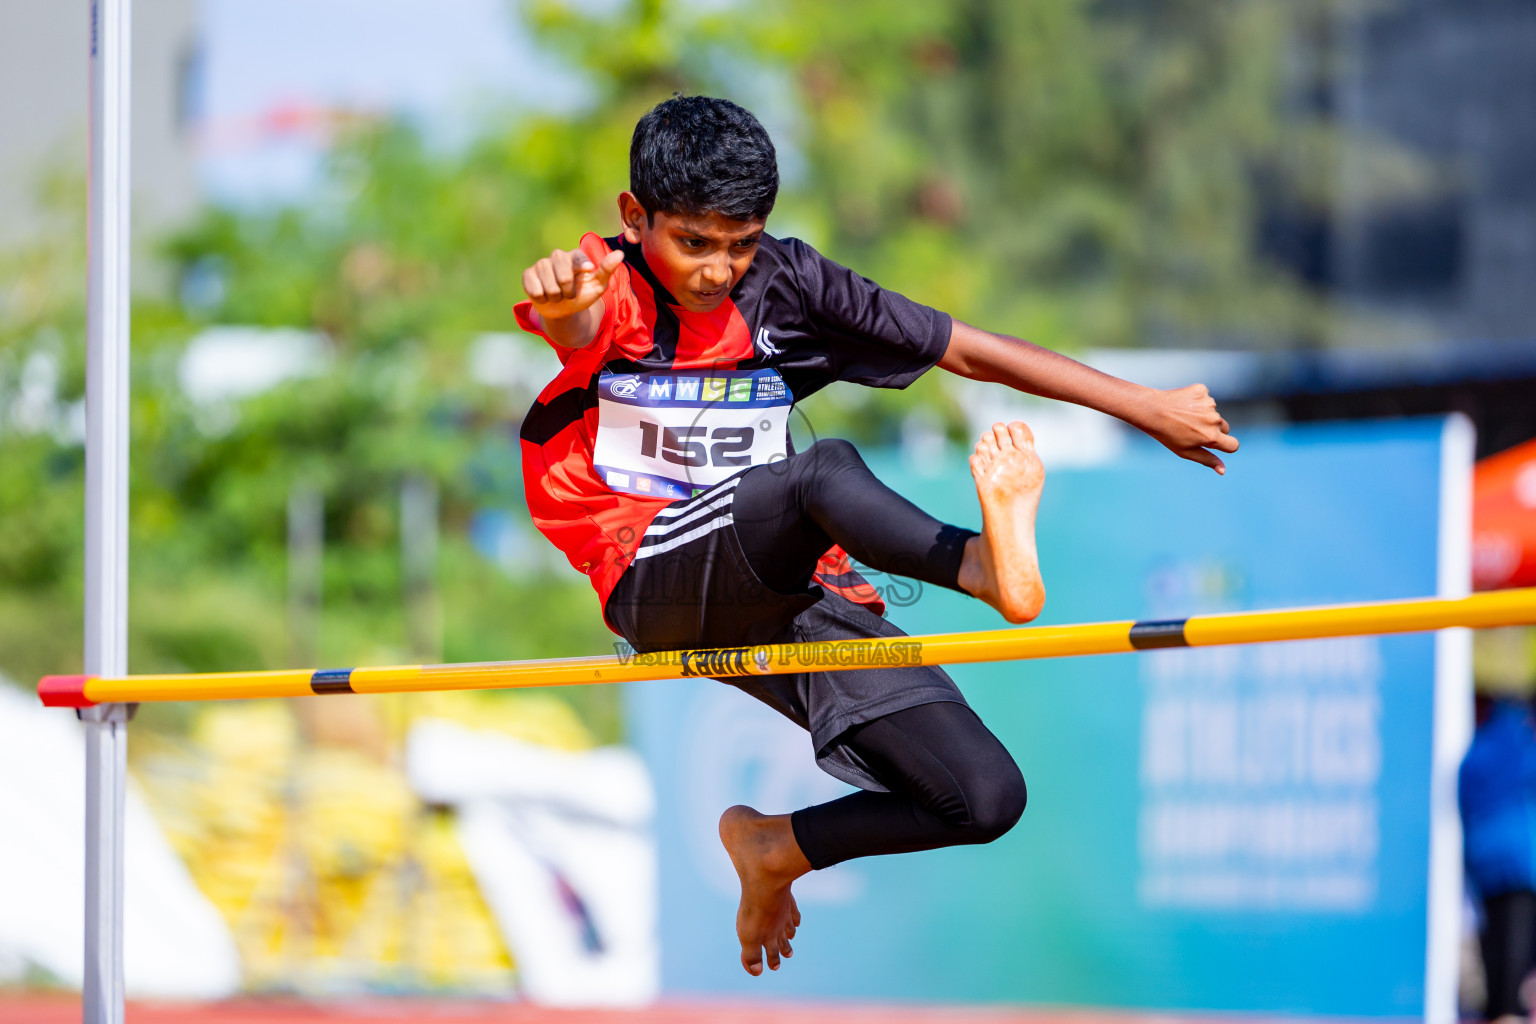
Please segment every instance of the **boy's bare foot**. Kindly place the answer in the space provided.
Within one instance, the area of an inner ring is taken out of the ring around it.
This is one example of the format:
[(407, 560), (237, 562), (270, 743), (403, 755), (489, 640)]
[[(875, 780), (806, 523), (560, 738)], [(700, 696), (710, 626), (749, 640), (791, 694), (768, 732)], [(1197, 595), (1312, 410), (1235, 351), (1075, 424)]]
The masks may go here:
[(792, 881), (812, 870), (795, 839), (788, 815), (764, 816), (748, 806), (739, 805), (726, 809), (719, 822), (719, 834), (741, 881), (741, 896), (736, 923), (741, 949), (741, 962), (748, 973), (757, 976), (763, 973), (764, 952), (770, 970), (778, 970), (781, 958), (793, 956), (790, 941), (795, 936), (801, 917), (791, 892)]
[(969, 461), (978, 492), (983, 516), (982, 534), (966, 543), (959, 580), (961, 588), (992, 605), (1011, 623), (1029, 622), (1039, 614), (1046, 596), (1039, 568), (1035, 539), (1035, 523), (1045, 472), (1035, 449), (1032, 432), (1024, 423), (1016, 421), (1005, 425), (999, 422), (981, 436)]

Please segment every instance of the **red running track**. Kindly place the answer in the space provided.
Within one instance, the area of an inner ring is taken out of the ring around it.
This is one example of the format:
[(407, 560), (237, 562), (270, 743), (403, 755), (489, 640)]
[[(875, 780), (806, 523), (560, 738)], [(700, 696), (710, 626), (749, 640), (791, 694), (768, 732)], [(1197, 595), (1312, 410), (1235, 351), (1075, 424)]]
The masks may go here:
[[(954, 1008), (856, 1004), (744, 1003), (671, 1003), (640, 1011), (543, 1009), (516, 1002), (427, 1001), (405, 998), (323, 1003), (289, 1001), (242, 1000), (210, 1004), (129, 1003), (126, 1024), (401, 1024), (405, 1021), (426, 1021), (444, 1024), (1179, 1024), (1198, 1020), (1199, 1024), (1236, 1024), (1237, 1018), (1138, 1014), (1119, 1012), (981, 1007)], [(81, 1020), (79, 997), (0, 994), (0, 1024), (77, 1024)], [(1250, 1016), (1242, 1018), (1243, 1024), (1276, 1024)]]

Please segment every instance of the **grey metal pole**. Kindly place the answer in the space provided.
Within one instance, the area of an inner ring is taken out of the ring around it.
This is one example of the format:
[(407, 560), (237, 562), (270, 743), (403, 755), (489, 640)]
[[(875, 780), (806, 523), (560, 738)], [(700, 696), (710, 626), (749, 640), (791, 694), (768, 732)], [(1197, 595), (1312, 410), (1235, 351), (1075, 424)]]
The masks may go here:
[[(89, 156), (86, 489), (84, 672), (91, 674), (126, 672), (129, 347), (131, 0), (89, 0)], [(124, 1024), (123, 917), (126, 731), (133, 705), (94, 706), (81, 712), (86, 737), (85, 924), (83, 1019), (87, 1024)]]

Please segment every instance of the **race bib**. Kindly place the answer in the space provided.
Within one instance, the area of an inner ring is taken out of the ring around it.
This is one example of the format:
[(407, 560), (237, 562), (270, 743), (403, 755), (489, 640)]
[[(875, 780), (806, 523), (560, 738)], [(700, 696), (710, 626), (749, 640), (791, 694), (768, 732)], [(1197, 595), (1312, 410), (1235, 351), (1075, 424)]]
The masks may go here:
[(689, 497), (746, 468), (786, 457), (788, 414), (794, 400), (777, 371), (762, 369), (753, 372), (703, 371), (677, 373), (601, 374), (598, 386), (599, 427), (594, 452), (595, 468), (612, 491), (676, 499)]

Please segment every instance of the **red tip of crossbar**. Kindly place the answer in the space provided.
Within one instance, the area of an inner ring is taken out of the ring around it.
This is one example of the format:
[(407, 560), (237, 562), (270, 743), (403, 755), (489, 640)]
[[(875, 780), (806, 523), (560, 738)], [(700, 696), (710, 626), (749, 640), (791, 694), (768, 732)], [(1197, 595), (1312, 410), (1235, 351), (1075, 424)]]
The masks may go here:
[(44, 705), (50, 707), (68, 707), (77, 708), (94, 706), (94, 702), (85, 697), (85, 686), (89, 677), (82, 675), (54, 675), (42, 677), (38, 686), (38, 693)]

